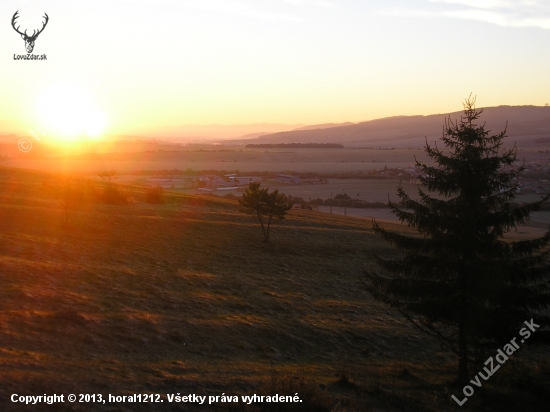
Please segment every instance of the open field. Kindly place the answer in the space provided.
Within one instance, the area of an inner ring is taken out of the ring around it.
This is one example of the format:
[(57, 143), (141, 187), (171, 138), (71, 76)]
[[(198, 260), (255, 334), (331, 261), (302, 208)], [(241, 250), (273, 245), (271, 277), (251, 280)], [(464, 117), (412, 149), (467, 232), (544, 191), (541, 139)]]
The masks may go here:
[[(131, 153), (98, 153), (69, 157), (33, 157), (32, 151), (26, 156), (22, 154), (18, 157), (6, 158), (0, 163), (5, 166), (62, 173), (95, 174), (108, 170), (114, 170), (121, 174), (142, 170), (154, 171), (159, 170), (187, 169), (198, 170), (218, 170), (248, 172), (257, 171), (280, 172), (291, 171), (299, 173), (311, 172), (316, 173), (332, 173), (367, 172), (372, 169), (404, 167), (414, 165), (414, 159), (424, 162), (428, 160), (422, 148), (414, 149), (379, 150), (369, 149), (300, 149), (292, 150), (270, 149), (246, 149), (241, 146), (211, 146), (210, 148), (191, 150), (181, 148), (176, 151), (158, 151)], [(518, 159), (525, 158), (526, 162), (548, 160), (550, 155), (536, 151), (519, 151)]]
[[(456, 362), (437, 342), (418, 333), (400, 314), (373, 299), (360, 288), (362, 270), (373, 267), (372, 253), (393, 256), (394, 252), (372, 232), (370, 220), (293, 209), (287, 220), (273, 227), (272, 244), (262, 244), (260, 228), (255, 220), (238, 212), (236, 201), (169, 193), (166, 205), (154, 206), (143, 203), (143, 188), (127, 187), (136, 202), (118, 207), (88, 203), (72, 213), (66, 226), (58, 203), (48, 195), (49, 174), (2, 168), (0, 172), (0, 404), (4, 411), (74, 410), (60, 405), (53, 409), (41, 404), (29, 409), (7, 401), (10, 394), (77, 393), (128, 395), (134, 393), (160, 393), (165, 402), (161, 405), (136, 404), (86, 405), (83, 411), (211, 410), (215, 407), (168, 404), (165, 394), (178, 393), (208, 395), (265, 393), (269, 382), (281, 382), (270, 390), (311, 393), (311, 411), (426, 411), (459, 410), (449, 396), (461, 390), (451, 384)], [(521, 350), (486, 387), (460, 410), (542, 410), (548, 401), (550, 370), (547, 350), (534, 345)], [(395, 230), (407, 230), (402, 226), (394, 225)]]
[(57, 172), (86, 173), (96, 173), (100, 171), (115, 169), (119, 174), (140, 170), (170, 170), (174, 169), (213, 170), (238, 170), (242, 172), (261, 171), (282, 172), (286, 171), (328, 173), (367, 171), (374, 168), (387, 167), (401, 167), (414, 164), (414, 155), (424, 157), (422, 150), (394, 150), (344, 149), (306, 149), (292, 150), (270, 149), (250, 149), (228, 147), (224, 149), (191, 150), (166, 152), (120, 153), (68, 158), (33, 159), (15, 158), (7, 160), (3, 163), (8, 166)]
[[(317, 211), (334, 215), (345, 216), (368, 219), (375, 219), (379, 222), (397, 222), (398, 220), (390, 209), (370, 208), (347, 208), (335, 206), (331, 208), (328, 206), (318, 206)], [(550, 229), (550, 212), (533, 212), (531, 216), (531, 220), (524, 225), (518, 226), (517, 230), (505, 235), (508, 238), (521, 239), (526, 239), (543, 236), (546, 231)]]
[[(92, 154), (68, 157), (32, 157), (22, 156), (4, 159), (0, 165), (58, 173), (69, 173), (95, 177), (98, 173), (114, 170), (117, 174), (115, 182), (136, 185), (146, 185), (148, 177), (159, 171), (183, 170), (231, 172), (243, 175), (262, 172), (331, 174), (344, 173), (367, 173), (373, 169), (408, 167), (414, 165), (414, 160), (427, 161), (424, 150), (324, 149), (297, 149), (293, 150), (267, 149), (246, 149), (241, 146), (205, 146), (199, 149), (179, 149), (182, 151), (159, 151)], [(283, 193), (306, 200), (319, 198), (324, 199), (345, 193), (353, 199), (369, 202), (386, 202), (389, 198), (393, 201), (397, 201), (396, 190), (400, 183), (414, 200), (418, 198), (416, 185), (397, 179), (344, 179), (330, 178), (327, 184), (312, 184), (288, 185), (277, 183), (272, 177), (264, 181), (263, 186), (278, 190)], [(549, 154), (533, 151), (519, 151), (518, 159), (525, 159), (525, 163), (536, 162), (544, 164), (550, 161)], [(526, 193), (519, 196), (517, 202), (530, 202), (539, 199), (540, 195)], [(197, 194), (197, 189), (177, 190), (186, 194)], [(149, 171), (139, 175), (134, 174), (141, 171)]]

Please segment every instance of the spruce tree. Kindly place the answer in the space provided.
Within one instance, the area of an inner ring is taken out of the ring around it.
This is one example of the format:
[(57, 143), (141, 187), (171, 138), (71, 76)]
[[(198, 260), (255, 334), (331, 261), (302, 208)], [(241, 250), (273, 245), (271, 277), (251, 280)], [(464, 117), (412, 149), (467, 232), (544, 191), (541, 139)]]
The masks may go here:
[(416, 162), (421, 171), (418, 201), (411, 199), (402, 187), (397, 189), (402, 208), (389, 203), (393, 212), (399, 219), (418, 231), (418, 237), (386, 230), (374, 222), (374, 230), (385, 240), (403, 252), (399, 259), (387, 259), (376, 256), (377, 264), (385, 273), (367, 272), (363, 283), (372, 295), (396, 308), (420, 329), (439, 339), (458, 355), (458, 381), (464, 385), (468, 380), (468, 363), (476, 352), (516, 337), (521, 323), (532, 318), (539, 324), (544, 324), (548, 317), (541, 312), (550, 305), (550, 269), (547, 246), (550, 241), (550, 230), (542, 237), (533, 240), (513, 241), (502, 239), (505, 233), (528, 220), (531, 212), (537, 210), (550, 196), (546, 196), (536, 202), (521, 206), (511, 203), (518, 191), (518, 174), (524, 170), (524, 166), (515, 167), (517, 148), (502, 149), (506, 130), (494, 135), (476, 123), (483, 111), (475, 109), (475, 100), (470, 97), (464, 103), (464, 114), (459, 121), (446, 120), (442, 138), (445, 150), (426, 143), (425, 151), (433, 161), (433, 165)]

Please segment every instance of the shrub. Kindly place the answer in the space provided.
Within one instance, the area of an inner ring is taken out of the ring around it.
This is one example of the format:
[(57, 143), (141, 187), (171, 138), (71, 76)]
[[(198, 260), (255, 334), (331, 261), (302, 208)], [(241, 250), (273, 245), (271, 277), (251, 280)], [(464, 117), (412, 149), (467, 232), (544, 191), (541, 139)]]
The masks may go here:
[(164, 190), (160, 185), (156, 185), (158, 186), (148, 188), (145, 193), (145, 199), (147, 203), (152, 204), (163, 204), (164, 202), (164, 196), (163, 194)]
[(114, 204), (119, 205), (128, 203), (128, 196), (117, 186), (109, 182), (105, 184), (103, 191), (97, 194), (97, 198), (101, 203), (110, 204)]

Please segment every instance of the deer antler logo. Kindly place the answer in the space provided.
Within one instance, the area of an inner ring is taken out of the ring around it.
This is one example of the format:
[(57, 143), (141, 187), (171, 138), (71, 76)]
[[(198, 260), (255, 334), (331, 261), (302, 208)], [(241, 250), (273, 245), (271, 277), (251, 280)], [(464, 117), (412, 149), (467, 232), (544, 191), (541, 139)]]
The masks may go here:
[(43, 22), (43, 26), (39, 31), (33, 30), (33, 34), (30, 36), (27, 35), (27, 30), (24, 32), (19, 31), (19, 26), (16, 28), (15, 26), (16, 20), (19, 16), (17, 10), (12, 18), (12, 26), (17, 33), (19, 33), (25, 42), (25, 45), (27, 53), (32, 53), (36, 39), (40, 33), (44, 30), (49, 20), (48, 14), (44, 13), (45, 22)]

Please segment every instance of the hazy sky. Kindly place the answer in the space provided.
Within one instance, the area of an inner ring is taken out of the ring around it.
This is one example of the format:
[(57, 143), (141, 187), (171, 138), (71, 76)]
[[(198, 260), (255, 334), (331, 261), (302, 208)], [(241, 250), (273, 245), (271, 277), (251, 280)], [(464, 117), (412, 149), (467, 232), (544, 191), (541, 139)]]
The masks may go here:
[[(231, 124), (266, 123), (307, 124), (366, 120), (397, 115), (428, 114), (461, 110), (461, 102), (473, 91), (480, 106), (511, 105), (543, 105), (550, 102), (550, 0), (186, 0), (2, 1), (0, 5), (0, 131), (29, 130), (49, 122), (55, 125), (72, 122), (75, 129), (83, 122), (111, 133), (144, 133), (160, 127), (190, 124)], [(21, 28), (40, 28), (43, 11), (49, 14), (50, 22), (36, 42), (34, 54), (47, 54), (47, 61), (14, 61), (14, 54), (26, 54), (23, 40), (10, 25), (14, 11), (19, 10)]]

